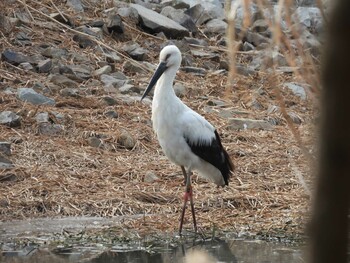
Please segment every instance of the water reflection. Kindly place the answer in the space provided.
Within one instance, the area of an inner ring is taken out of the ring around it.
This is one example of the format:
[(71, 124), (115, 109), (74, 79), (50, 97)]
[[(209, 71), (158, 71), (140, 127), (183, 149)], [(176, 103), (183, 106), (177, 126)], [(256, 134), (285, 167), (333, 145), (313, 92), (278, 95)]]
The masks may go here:
[(241, 262), (250, 263), (276, 263), (285, 262), (296, 263), (303, 262), (300, 254), (300, 250), (280, 244), (269, 243), (260, 241), (254, 241), (232, 240), (231, 241), (219, 240), (199, 241), (195, 241), (186, 243), (175, 247), (170, 244), (163, 244), (149, 249), (139, 246), (127, 246), (124, 244), (116, 245), (103, 252), (94, 248), (74, 248), (55, 253), (46, 249), (38, 249), (26, 256), (22, 253), (2, 252), (2, 256), (0, 256), (0, 262), (13, 263), (21, 262), (34, 263), (48, 262), (53, 263), (81, 262), (98, 263), (110, 263), (114, 262), (123, 263), (146, 263), (150, 262), (154, 263), (183, 262), (184, 257), (193, 249), (206, 250), (216, 261), (230, 263)]

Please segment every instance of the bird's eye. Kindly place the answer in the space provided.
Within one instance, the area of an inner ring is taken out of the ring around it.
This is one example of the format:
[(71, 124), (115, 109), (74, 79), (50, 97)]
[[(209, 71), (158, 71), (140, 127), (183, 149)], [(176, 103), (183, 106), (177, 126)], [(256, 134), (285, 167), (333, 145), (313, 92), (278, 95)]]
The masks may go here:
[(169, 60), (168, 59), (171, 55), (172, 54), (167, 54), (165, 58), (165, 61)]

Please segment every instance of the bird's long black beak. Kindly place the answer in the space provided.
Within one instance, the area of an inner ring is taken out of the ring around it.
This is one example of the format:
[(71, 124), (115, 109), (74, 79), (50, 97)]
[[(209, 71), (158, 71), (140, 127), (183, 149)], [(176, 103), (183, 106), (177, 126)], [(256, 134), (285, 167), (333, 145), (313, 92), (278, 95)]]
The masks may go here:
[(161, 62), (158, 66), (153, 76), (152, 77), (150, 82), (143, 95), (142, 96), (141, 101), (143, 100), (152, 89), (154, 87), (158, 80), (162, 75), (167, 68), (167, 66), (165, 62)]

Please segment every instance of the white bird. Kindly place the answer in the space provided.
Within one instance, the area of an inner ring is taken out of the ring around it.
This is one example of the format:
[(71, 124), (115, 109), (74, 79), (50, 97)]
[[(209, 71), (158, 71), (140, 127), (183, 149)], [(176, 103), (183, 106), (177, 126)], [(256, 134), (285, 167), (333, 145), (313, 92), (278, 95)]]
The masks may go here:
[(228, 154), (223, 147), (219, 136), (216, 130), (207, 120), (184, 104), (175, 94), (173, 87), (174, 80), (182, 59), (180, 50), (174, 45), (170, 45), (163, 48), (159, 57), (160, 62), (152, 78), (141, 99), (142, 101), (155, 85), (155, 90), (152, 105), (152, 118), (153, 128), (156, 134), (162, 149), (169, 160), (181, 167), (185, 180), (186, 187), (183, 208), (180, 223), (179, 234), (181, 235), (185, 210), (189, 198), (195, 232), (197, 229), (192, 195), (191, 178), (192, 170), (198, 171), (199, 175), (213, 182), (219, 186), (228, 185), (228, 181), (234, 168), (233, 164)]

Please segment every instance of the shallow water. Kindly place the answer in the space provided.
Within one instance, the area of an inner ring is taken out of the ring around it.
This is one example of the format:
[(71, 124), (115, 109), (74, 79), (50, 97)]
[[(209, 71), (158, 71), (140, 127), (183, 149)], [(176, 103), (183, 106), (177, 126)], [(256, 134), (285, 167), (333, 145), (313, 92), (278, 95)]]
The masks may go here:
[(82, 262), (97, 263), (128, 262), (137, 263), (150, 262), (154, 263), (171, 262), (183, 262), (184, 256), (195, 249), (204, 250), (214, 257), (219, 262), (226, 262), (234, 263), (239, 262), (250, 263), (283, 263), (281, 262), (296, 263), (303, 262), (300, 249), (286, 245), (259, 241), (232, 240), (228, 241), (216, 239), (218, 240), (200, 241), (188, 242), (182, 245), (174, 246), (170, 244), (150, 248), (144, 247), (139, 244), (131, 245), (120, 244), (113, 246), (103, 253), (99, 247), (86, 247), (66, 248), (59, 250), (50, 251), (46, 249), (38, 249), (34, 247), (27, 246), (27, 248), (20, 253), (14, 251), (10, 252), (3, 252), (3, 254), (1, 262), (11, 263), (18, 262), (38, 263), (45, 262), (55, 263)]
[[(169, 234), (165, 237), (161, 235), (136, 241), (132, 238), (126, 238), (114, 232), (113, 229), (122, 218), (71, 217), (66, 218), (49, 218), (25, 220), (6, 222), (0, 222), (0, 262), (9, 263), (25, 262), (30, 263), (59, 263), (78, 262), (97, 263), (122, 262), (140, 263), (183, 262), (185, 257), (194, 250), (203, 250), (209, 253), (217, 262), (264, 263), (277, 263), (281, 262), (294, 263), (303, 262), (300, 248), (284, 244), (254, 240), (236, 240), (233, 235), (228, 234), (220, 239), (216, 238), (208, 238), (190, 233), (181, 238)], [(85, 232), (90, 229), (97, 230), (97, 234)], [(107, 234), (103, 230), (108, 229)]]

